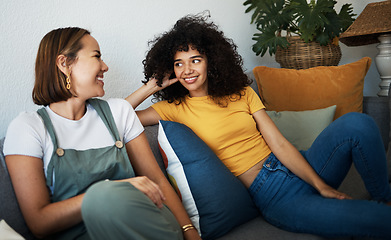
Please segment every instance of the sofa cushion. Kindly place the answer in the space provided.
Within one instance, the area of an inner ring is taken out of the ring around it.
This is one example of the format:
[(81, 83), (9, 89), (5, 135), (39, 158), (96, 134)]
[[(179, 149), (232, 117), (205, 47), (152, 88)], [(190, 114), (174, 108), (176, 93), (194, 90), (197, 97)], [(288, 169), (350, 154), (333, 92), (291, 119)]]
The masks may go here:
[(307, 150), (311, 146), (313, 142), (316, 138), (333, 120), (335, 112), (336, 106), (335, 105), (322, 109), (311, 110), (303, 111), (283, 111), (279, 112), (275, 111), (266, 111), (267, 113), (276, 125), (285, 138), (291, 143), (299, 150)]
[(33, 239), (33, 236), (27, 227), (18, 205), (14, 191), (9, 176), (5, 163), (3, 152), (3, 148), (4, 138), (0, 140), (0, 204), (0, 219), (4, 219), (8, 225), (20, 234), (27, 239)]
[(144, 132), (146, 136), (152, 151), (157, 162), (160, 168), (166, 177), (167, 177), (166, 170), (161, 154), (159, 149), (158, 138), (158, 131), (159, 125), (157, 124), (149, 126), (147, 126), (143, 127), (145, 128)]
[(214, 153), (191, 129), (184, 125), (179, 123), (167, 121), (160, 121), (158, 139), (167, 168), (167, 172), (170, 180), (182, 200), (183, 204), (193, 223), (199, 231), (203, 239), (213, 239), (222, 236), (234, 227), (251, 220), (259, 214), (247, 190), (244, 186), (225, 166)]
[(227, 234), (216, 240), (260, 240), (258, 239), (265, 240), (351, 240), (351, 238), (344, 238), (332, 239), (305, 233), (298, 233), (286, 231), (272, 225), (265, 221), (262, 216), (260, 216), (234, 229)]
[(355, 62), (339, 66), (324, 66), (311, 68), (302, 70), (273, 68), (262, 66), (254, 67), (253, 72), (258, 85), (260, 95), (267, 110), (272, 111), (296, 111), (311, 110), (323, 108), (333, 105), (337, 105), (334, 119), (339, 117), (348, 112), (362, 112), (364, 78), (371, 64), (371, 58), (365, 57)]

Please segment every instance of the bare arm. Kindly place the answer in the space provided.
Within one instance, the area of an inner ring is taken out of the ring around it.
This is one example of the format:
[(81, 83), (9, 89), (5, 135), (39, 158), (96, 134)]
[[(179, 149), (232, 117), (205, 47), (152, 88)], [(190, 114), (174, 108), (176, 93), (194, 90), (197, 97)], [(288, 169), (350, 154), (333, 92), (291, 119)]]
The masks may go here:
[(160, 87), (157, 83), (157, 79), (153, 78), (149, 80), (149, 81), (134, 92), (127, 97), (125, 98), (132, 106), (135, 109), (146, 99), (158, 91), (167, 87), (178, 81), (178, 79), (177, 78), (171, 79), (169, 79), (169, 75), (163, 79), (163, 83)]
[(317, 189), (322, 196), (332, 198), (342, 199), (350, 197), (343, 193), (339, 192), (331, 187), (325, 183), (310, 165), (293, 145), (283, 136), (274, 123), (267, 114), (263, 108), (262, 110), (255, 112), (253, 116), (257, 124), (259, 130), (272, 151), (281, 162), (296, 175)]
[[(131, 104), (134, 109), (146, 99), (153, 94), (158, 91), (165, 88), (178, 81), (179, 80), (175, 78), (170, 80), (168, 74), (167, 77), (163, 79), (163, 82), (161, 86), (158, 87), (157, 80), (153, 78), (137, 90), (127, 97), (125, 99)], [(151, 107), (144, 110), (140, 110), (136, 111), (137, 114), (143, 126), (154, 125), (158, 123), (161, 118), (157, 112)]]
[(149, 81), (149, 82), (143, 85), (138, 89), (125, 98), (132, 106), (135, 109), (145, 100), (159, 90), (159, 89), (158, 85), (153, 83), (153, 81)]
[[(147, 140), (146, 136), (143, 132), (141, 135), (127, 143), (126, 146), (127, 151), (135, 171), (138, 176), (145, 176), (153, 182), (152, 185), (156, 183), (157, 187), (149, 187), (146, 189), (138, 189), (145, 193), (159, 207), (161, 207), (162, 202), (168, 206), (181, 226), (192, 223), (191, 222), (180, 200), (170, 184), (162, 172), (154, 157)], [(197, 231), (194, 229), (187, 231), (184, 235), (186, 239), (201, 239)]]
[(5, 159), (18, 202), (24, 217), (29, 228), (36, 237), (41, 238), (71, 227), (82, 221), (81, 212), (82, 195), (77, 196), (60, 202), (52, 203), (50, 201), (50, 196), (46, 184), (43, 168), (43, 162), (41, 159), (33, 157), (20, 155), (8, 155)]
[(143, 126), (148, 126), (158, 124), (159, 120), (163, 120), (162, 119), (158, 113), (157, 114), (156, 110), (151, 107), (148, 107), (148, 108), (144, 110), (136, 111), (136, 113), (141, 122)]

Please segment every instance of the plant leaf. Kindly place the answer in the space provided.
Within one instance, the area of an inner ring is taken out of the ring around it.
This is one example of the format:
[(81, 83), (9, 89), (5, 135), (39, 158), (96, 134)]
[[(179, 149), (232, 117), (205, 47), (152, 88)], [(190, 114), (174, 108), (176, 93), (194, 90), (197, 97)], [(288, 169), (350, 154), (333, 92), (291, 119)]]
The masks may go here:
[(267, 51), (271, 55), (275, 54), (278, 46), (283, 48), (289, 45), (285, 37), (281, 37), (279, 33), (286, 31), (289, 33), (296, 33), (306, 42), (314, 40), (325, 46), (338, 36), (350, 26), (354, 19), (353, 9), (351, 4), (344, 4), (338, 14), (335, 10), (334, 7), (337, 2), (336, 0), (245, 0), (243, 6), (248, 6), (245, 12), (248, 13), (252, 12), (251, 23), (255, 24), (259, 32), (254, 34), (253, 38), (256, 42), (253, 46), (253, 51), (258, 55), (263, 56)]
[(289, 18), (286, 13), (282, 14), (282, 12), (285, 6), (285, 0), (248, 0), (244, 2), (244, 5), (251, 5), (246, 9), (246, 13), (250, 12), (254, 10), (253, 15), (252, 13), (251, 23), (255, 23), (257, 27), (262, 28), (267, 28), (274, 25), (281, 26), (288, 26)]
[(316, 35), (316, 32), (322, 31), (326, 24), (331, 24), (326, 16), (326, 14), (334, 12), (333, 8), (336, 2), (337, 1), (331, 0), (319, 0), (316, 2), (313, 0), (308, 4), (306, 0), (292, 0), (290, 6), (296, 13), (295, 19), (298, 23), (299, 31), (303, 40), (307, 42), (313, 40)]
[(275, 35), (275, 31), (273, 30), (267, 30), (267, 31), (260, 33), (256, 33), (252, 39), (256, 41), (256, 42), (253, 46), (252, 50), (256, 53), (257, 57), (259, 55), (264, 56), (268, 50), (271, 57), (276, 52), (277, 48), (277, 46), (280, 46), (284, 48), (288, 46), (289, 43), (285, 37), (279, 37)]
[(353, 23), (355, 19), (355, 18), (353, 17), (357, 15), (353, 13), (353, 8), (351, 4), (344, 4), (341, 8), (341, 9), (338, 15), (340, 20), (341, 28), (341, 30), (339, 31), (343, 32)]

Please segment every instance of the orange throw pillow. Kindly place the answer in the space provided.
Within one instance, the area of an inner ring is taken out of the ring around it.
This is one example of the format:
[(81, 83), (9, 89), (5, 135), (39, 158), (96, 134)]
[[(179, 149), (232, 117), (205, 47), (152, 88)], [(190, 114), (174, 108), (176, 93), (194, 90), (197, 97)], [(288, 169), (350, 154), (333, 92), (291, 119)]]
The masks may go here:
[(339, 117), (348, 112), (362, 112), (364, 79), (372, 61), (370, 57), (365, 57), (357, 61), (346, 65), (336, 66), (322, 66), (301, 70), (278, 68), (273, 68), (262, 66), (255, 67), (253, 71), (258, 87), (261, 98), (267, 110), (272, 111), (297, 111), (312, 110), (324, 108), (337, 104), (334, 120)]

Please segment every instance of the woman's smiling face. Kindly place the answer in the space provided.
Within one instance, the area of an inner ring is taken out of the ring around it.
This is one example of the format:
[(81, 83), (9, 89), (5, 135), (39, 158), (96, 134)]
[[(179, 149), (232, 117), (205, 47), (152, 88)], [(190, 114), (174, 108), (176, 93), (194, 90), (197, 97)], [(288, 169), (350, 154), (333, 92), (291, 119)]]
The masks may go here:
[(105, 93), (103, 86), (103, 74), (108, 71), (108, 66), (102, 61), (101, 56), (99, 45), (97, 41), (91, 36), (88, 34), (81, 39), (81, 42), (83, 47), (77, 54), (76, 60), (71, 66), (71, 84), (73, 90), (79, 98), (88, 99), (94, 97), (102, 97)]
[(208, 95), (208, 90), (207, 67), (207, 59), (204, 54), (200, 54), (198, 50), (195, 49), (190, 45), (188, 51), (177, 51), (174, 57), (174, 72), (176, 76), (179, 80), (182, 85), (188, 90), (191, 97), (199, 97)]

